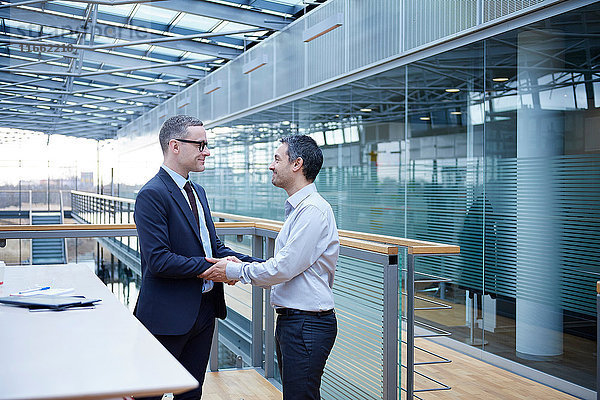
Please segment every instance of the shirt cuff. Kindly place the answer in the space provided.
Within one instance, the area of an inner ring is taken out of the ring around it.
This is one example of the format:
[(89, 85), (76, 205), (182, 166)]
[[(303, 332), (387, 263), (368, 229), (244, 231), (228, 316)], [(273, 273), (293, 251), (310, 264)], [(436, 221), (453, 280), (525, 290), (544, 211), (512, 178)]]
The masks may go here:
[(240, 280), (241, 277), (242, 263), (230, 262), (228, 262), (226, 266), (226, 275), (228, 279), (233, 280)]

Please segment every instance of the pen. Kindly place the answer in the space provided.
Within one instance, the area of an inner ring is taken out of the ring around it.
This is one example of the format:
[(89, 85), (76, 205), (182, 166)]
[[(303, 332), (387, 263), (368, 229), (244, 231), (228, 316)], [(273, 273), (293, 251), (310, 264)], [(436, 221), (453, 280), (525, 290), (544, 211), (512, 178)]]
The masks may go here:
[(17, 293), (22, 294), (29, 293), (38, 291), (47, 290), (51, 288), (48, 286), (45, 287), (37, 288), (25, 290), (24, 291), (20, 291)]

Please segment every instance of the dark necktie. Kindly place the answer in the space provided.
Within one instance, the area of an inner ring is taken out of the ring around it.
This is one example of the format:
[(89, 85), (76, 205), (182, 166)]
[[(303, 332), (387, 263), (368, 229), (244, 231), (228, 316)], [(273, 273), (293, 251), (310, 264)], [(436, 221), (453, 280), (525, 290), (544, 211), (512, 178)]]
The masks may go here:
[[(202, 241), (202, 245), (206, 256), (208, 257), (212, 257), (212, 254), (210, 238), (208, 230), (204, 222), (204, 217), (203, 219), (203, 223), (204, 224), (200, 225), (199, 215), (195, 197), (192, 191), (193, 190), (190, 182), (188, 180), (183, 187), (186, 193), (188, 198), (196, 221), (200, 232), (200, 236)], [(209, 291), (213, 288), (213, 282), (209, 280), (207, 281), (203, 281), (203, 288), (202, 292), (205, 293)]]
[(187, 181), (183, 187), (186, 193), (189, 200), (190, 206), (191, 204), (192, 211), (198, 226), (200, 228), (199, 222), (199, 218), (198, 209), (196, 203), (195, 197), (192, 191), (193, 190), (189, 181)]

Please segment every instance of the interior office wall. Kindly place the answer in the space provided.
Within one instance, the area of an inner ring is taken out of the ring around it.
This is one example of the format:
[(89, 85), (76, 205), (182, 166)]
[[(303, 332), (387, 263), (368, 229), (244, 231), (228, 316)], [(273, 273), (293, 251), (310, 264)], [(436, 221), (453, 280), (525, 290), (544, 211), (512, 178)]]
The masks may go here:
[[(524, 12), (547, 7), (562, 2), (558, 0), (384, 0), (369, 2), (358, 0), (331, 0), (299, 19), (203, 79), (119, 130), (117, 136), (122, 137), (157, 131), (167, 117), (176, 114), (191, 113), (208, 122), (217, 120), (290, 95), (296, 92), (337, 78), (371, 65), (400, 56), (420, 47), (481, 25)], [(341, 15), (342, 26), (308, 43), (303, 42), (303, 31), (335, 15)], [(243, 65), (256, 60), (266, 61), (265, 65), (245, 75)], [(218, 90), (208, 93), (209, 89), (218, 86)]]

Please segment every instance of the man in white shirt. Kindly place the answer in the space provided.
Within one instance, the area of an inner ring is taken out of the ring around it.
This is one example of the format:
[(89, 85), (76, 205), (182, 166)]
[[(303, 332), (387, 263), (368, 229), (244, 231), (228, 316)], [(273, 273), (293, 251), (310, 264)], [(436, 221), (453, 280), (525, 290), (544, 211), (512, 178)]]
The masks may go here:
[(272, 172), (272, 184), (285, 190), (289, 196), (285, 204), (286, 220), (276, 239), (274, 257), (264, 262), (245, 262), (241, 263), (210, 258), (206, 261), (217, 262), (200, 277), (218, 282), (225, 282), (235, 280), (263, 287), (272, 287), (271, 302), (278, 315), (276, 331), (276, 350), (282, 380), (284, 400), (320, 399), (320, 383), (326, 361), (335, 341), (337, 326), (332, 289), (336, 264), (339, 252), (339, 239), (333, 212), (330, 205), (318, 194), (314, 182), (323, 162), (322, 152), (313, 139), (304, 135), (294, 135), (282, 139), (269, 168)]

